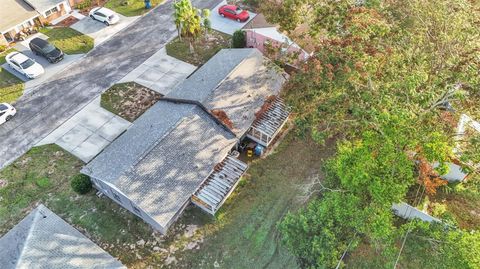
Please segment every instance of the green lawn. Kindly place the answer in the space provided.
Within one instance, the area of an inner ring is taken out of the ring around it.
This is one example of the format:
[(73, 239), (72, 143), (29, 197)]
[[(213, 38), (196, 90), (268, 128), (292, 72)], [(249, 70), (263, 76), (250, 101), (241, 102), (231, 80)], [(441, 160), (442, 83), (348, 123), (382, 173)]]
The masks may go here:
[[(0, 103), (6, 102), (9, 103), (13, 102), (19, 98), (23, 94), (24, 86), (23, 82), (15, 76), (2, 68), (0, 68)], [(0, 61), (5, 58), (4, 57), (0, 59)]]
[(113, 86), (101, 95), (101, 106), (111, 112), (127, 120), (132, 122), (141, 115), (160, 99), (162, 95), (152, 90), (133, 82), (129, 82), (127, 83), (121, 83)]
[(44, 28), (40, 29), (40, 32), (48, 36), (50, 38), (47, 40), (62, 50), (67, 54), (76, 54), (85, 53), (93, 49), (94, 44), (94, 40), (90, 37), (79, 32), (71, 28), (67, 27), (59, 27), (55, 28)]
[(176, 38), (166, 45), (167, 54), (173, 57), (197, 66), (203, 65), (205, 63), (214, 55), (220, 50), (224, 48), (231, 48), (231, 36), (226, 34), (211, 30), (207, 39), (203, 36), (199, 37), (194, 43), (194, 52), (192, 53), (190, 52), (190, 48), (188, 40), (184, 39), (180, 40), (178, 37)]
[[(138, 16), (143, 14), (149, 11), (150, 10), (145, 9), (145, 7), (144, 0), (110, 0), (106, 2), (104, 6), (115, 11), (116, 12), (125, 16)], [(163, 0), (151, 0), (151, 2), (152, 8), (163, 2)], [(129, 3), (127, 4), (124, 3)]]

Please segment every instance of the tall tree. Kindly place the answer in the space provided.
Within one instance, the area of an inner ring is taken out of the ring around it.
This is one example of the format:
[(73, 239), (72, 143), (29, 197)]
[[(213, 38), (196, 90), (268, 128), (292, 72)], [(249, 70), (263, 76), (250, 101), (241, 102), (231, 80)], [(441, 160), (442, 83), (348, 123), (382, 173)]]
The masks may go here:
[[(443, 173), (447, 171), (444, 164), (452, 157), (453, 127), (443, 119), (447, 105), (453, 105), (458, 111), (463, 109), (474, 112), (478, 108), (480, 81), (480, 29), (479, 24), (480, 10), (474, 1), (463, 0), (453, 1), (420, 0), (400, 1), (360, 1), (267, 0), (264, 5), (271, 5), (275, 14), (266, 17), (280, 24), (283, 29), (293, 31), (300, 26), (306, 28), (311, 41), (317, 45), (316, 53), (288, 83), (284, 96), (297, 114), (296, 122), (300, 134), (309, 135), (320, 143), (327, 137), (333, 136), (341, 138), (338, 153), (327, 166), (328, 189), (342, 189), (358, 207), (348, 215), (330, 215), (309, 208), (289, 215), (280, 226), (286, 244), (299, 258), (305, 268), (327, 268), (332, 266), (333, 257), (339, 258), (339, 252), (355, 234), (370, 243), (384, 255), (391, 255), (397, 233), (390, 205), (404, 199), (408, 188), (419, 182), (434, 192), (438, 182), (426, 180), (431, 176), (422, 172)], [(332, 209), (337, 201), (333, 194), (325, 194), (311, 202), (317, 207)], [(421, 164), (429, 164), (439, 161), (440, 165), (437, 169), (421, 169)], [(338, 223), (339, 227), (330, 230), (328, 223)], [(323, 225), (308, 226), (309, 221), (317, 221)], [(348, 222), (361, 223), (352, 229)], [(459, 263), (468, 262), (465, 254)], [(292, 14), (292, 18), (282, 17), (282, 14)], [(327, 241), (326, 235), (333, 240)], [(330, 242), (328, 246), (321, 242)]]

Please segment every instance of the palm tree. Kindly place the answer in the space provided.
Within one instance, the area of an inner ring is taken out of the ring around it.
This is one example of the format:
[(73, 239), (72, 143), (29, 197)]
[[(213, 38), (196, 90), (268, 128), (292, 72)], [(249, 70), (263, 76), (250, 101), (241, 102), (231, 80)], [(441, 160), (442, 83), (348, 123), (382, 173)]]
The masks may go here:
[(190, 44), (190, 50), (193, 54), (193, 41), (199, 36), (202, 31), (202, 24), (205, 24), (205, 20), (208, 20), (208, 16), (210, 15), (210, 10), (201, 10), (193, 7), (190, 0), (178, 0), (174, 2), (174, 19), (177, 30), (180, 40), (184, 37), (188, 39)]

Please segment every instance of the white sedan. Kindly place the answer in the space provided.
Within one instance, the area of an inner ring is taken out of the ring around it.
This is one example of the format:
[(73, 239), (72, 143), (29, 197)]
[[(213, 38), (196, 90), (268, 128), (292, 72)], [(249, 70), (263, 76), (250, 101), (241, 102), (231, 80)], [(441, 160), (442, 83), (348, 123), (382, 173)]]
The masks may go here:
[(92, 19), (97, 20), (104, 23), (104, 24), (108, 26), (117, 23), (120, 19), (118, 15), (113, 11), (107, 8), (103, 7), (99, 7), (92, 9), (89, 13), (89, 15)]
[(29, 79), (33, 79), (43, 74), (44, 70), (42, 66), (34, 61), (34, 60), (19, 52), (12, 52), (5, 57), (6, 61), (11, 68), (24, 75)]
[(16, 109), (12, 106), (6, 103), (0, 103), (0, 125), (11, 119), (16, 113)]

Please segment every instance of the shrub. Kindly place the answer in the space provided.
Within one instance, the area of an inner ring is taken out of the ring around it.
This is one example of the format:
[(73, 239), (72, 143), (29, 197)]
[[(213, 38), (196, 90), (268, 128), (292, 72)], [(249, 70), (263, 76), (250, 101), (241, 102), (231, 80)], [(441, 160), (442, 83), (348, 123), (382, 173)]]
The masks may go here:
[(89, 176), (84, 175), (82, 174), (78, 174), (72, 178), (71, 185), (72, 189), (76, 192), (80, 194), (85, 194), (89, 192), (92, 188), (92, 184)]
[(91, 6), (92, 4), (92, 0), (86, 0), (82, 2), (75, 5), (75, 9), (78, 9), (82, 10), (87, 8)]
[(246, 36), (244, 31), (242, 30), (238, 30), (234, 32), (232, 39), (232, 47), (235, 48), (244, 48), (246, 45)]
[(5, 45), (0, 45), (0, 53), (6, 51), (7, 50), (7, 46)]

